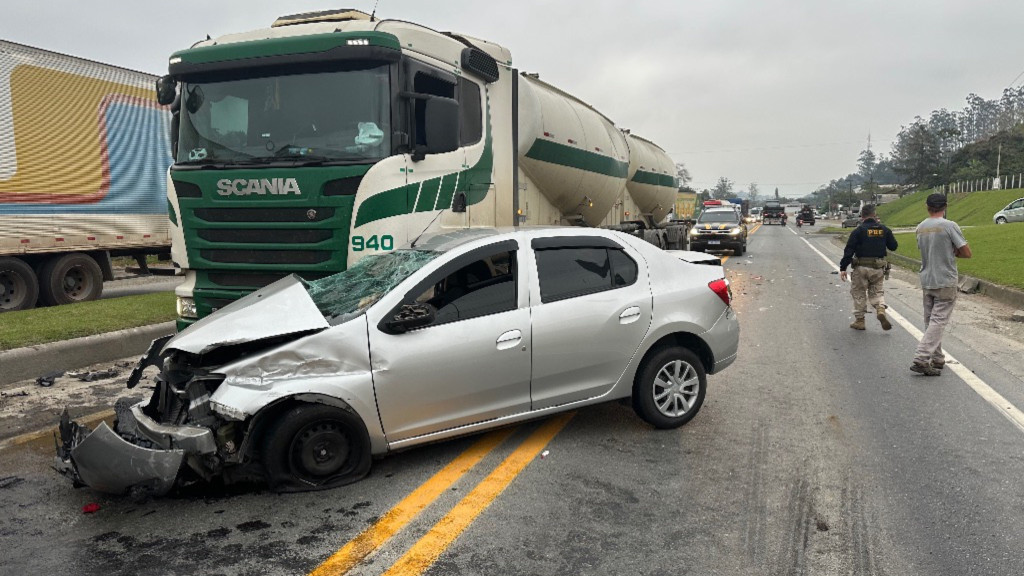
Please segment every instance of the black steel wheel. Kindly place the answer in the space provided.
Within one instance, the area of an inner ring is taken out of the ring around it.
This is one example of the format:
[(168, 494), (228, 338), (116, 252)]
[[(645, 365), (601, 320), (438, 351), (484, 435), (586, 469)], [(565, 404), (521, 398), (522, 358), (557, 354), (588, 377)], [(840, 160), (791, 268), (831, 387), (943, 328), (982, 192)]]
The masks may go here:
[(263, 448), (263, 463), (271, 488), (280, 492), (297, 492), (332, 488), (359, 480), (368, 473), (370, 466), (370, 453), (369, 436), (361, 420), (353, 413), (336, 407), (318, 404), (304, 404), (292, 408), (279, 415), (264, 437)]
[(23, 310), (34, 308), (38, 299), (39, 287), (36, 275), (31, 266), (16, 258), (6, 257), (0, 257), (0, 312)]
[(40, 274), (40, 300), (47, 305), (61, 305), (76, 302), (95, 300), (101, 295), (103, 287), (103, 276), (100, 267), (94, 259), (87, 254), (71, 253), (52, 258), (43, 265)]

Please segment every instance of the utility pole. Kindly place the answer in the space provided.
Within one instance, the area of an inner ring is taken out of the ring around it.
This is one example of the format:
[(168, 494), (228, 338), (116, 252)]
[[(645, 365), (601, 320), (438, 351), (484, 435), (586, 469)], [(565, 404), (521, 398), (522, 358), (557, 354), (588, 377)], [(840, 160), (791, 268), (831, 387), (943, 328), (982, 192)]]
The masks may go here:
[(993, 188), (998, 189), (1002, 189), (1000, 177), (1001, 157), (1001, 142), (998, 147), (997, 158), (996, 184)]

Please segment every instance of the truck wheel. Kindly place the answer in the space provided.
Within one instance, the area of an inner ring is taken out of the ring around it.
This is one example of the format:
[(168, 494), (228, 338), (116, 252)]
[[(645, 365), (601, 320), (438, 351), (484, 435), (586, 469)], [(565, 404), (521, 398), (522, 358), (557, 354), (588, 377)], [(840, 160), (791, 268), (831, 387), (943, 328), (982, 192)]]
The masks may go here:
[(262, 456), (270, 487), (277, 492), (297, 492), (327, 489), (355, 482), (367, 475), (371, 463), (369, 437), (365, 427), (357, 416), (340, 408), (319, 404), (308, 404), (295, 407), (278, 416), (276, 424), (270, 428), (264, 438)]
[(41, 301), (47, 305), (59, 305), (97, 299), (103, 291), (103, 279), (101, 269), (94, 259), (85, 254), (72, 253), (56, 257), (46, 262), (41, 271), (40, 291)]
[(655, 353), (645, 360), (638, 373), (633, 390), (633, 406), (636, 413), (645, 421), (657, 428), (664, 429), (676, 428), (690, 421), (699, 410), (704, 400), (707, 380), (703, 365), (693, 352), (683, 347), (668, 347)]
[(19, 259), (8, 257), (0, 257), (0, 312), (30, 309), (35, 307), (39, 292), (39, 285), (36, 275), (31, 267)]

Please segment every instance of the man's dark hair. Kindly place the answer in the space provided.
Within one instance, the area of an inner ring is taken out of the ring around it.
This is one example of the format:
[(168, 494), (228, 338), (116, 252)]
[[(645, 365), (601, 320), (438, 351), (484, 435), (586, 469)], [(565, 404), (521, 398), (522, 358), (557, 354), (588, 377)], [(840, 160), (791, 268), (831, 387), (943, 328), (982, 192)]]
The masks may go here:
[(875, 217), (876, 213), (875, 205), (871, 204), (865, 204), (861, 210), (861, 218), (871, 217)]

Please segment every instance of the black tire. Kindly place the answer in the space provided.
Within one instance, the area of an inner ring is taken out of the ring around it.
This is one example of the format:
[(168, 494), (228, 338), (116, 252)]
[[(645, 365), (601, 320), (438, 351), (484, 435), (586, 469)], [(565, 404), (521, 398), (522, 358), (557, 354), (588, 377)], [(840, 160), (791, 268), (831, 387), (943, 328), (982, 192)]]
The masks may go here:
[(46, 262), (40, 271), (40, 301), (47, 305), (60, 305), (97, 299), (102, 294), (103, 280), (102, 272), (97, 262), (87, 254), (72, 253), (55, 257)]
[(369, 435), (363, 423), (355, 414), (335, 407), (318, 404), (302, 404), (280, 414), (264, 436), (262, 446), (262, 459), (270, 488), (278, 492), (301, 492), (334, 488), (360, 480), (369, 472), (371, 460)]
[[(660, 429), (670, 429), (679, 427), (688, 422), (697, 414), (704, 400), (707, 384), (707, 379), (703, 365), (695, 354), (686, 348), (674, 346), (660, 349), (646, 358), (637, 375), (633, 389), (633, 407), (638, 416), (653, 426)], [(666, 393), (669, 399), (660, 406), (656, 394), (665, 398)], [(679, 377), (683, 382), (673, 382), (677, 368)]]
[(23, 310), (35, 308), (39, 293), (39, 286), (37, 278), (33, 268), (18, 258), (0, 257), (0, 312)]

